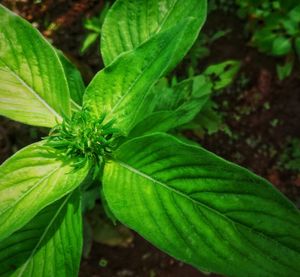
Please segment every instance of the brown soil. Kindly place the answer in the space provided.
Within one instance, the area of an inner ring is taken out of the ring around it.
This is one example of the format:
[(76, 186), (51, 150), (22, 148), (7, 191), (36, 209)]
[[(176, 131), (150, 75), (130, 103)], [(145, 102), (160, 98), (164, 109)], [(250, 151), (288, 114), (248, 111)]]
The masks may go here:
[[(267, 178), (292, 200), (296, 202), (300, 200), (300, 175), (282, 170), (278, 165), (279, 158), (289, 137), (300, 137), (300, 115), (299, 111), (300, 101), (300, 75), (298, 66), (287, 80), (279, 82), (276, 76), (275, 68), (277, 60), (259, 53), (247, 44), (247, 40), (243, 34), (243, 24), (233, 16), (225, 15), (221, 13), (213, 13), (209, 17), (204, 30), (232, 29), (232, 32), (212, 45), (210, 56), (200, 63), (198, 67), (205, 68), (206, 65), (223, 61), (227, 59), (237, 59), (242, 61), (242, 69), (233, 86), (214, 96), (224, 117), (225, 122), (232, 132), (232, 137), (220, 132), (210, 136), (199, 137), (192, 133), (187, 133), (188, 137), (198, 141), (207, 148), (225, 158), (240, 164)], [(99, 53), (99, 45), (94, 45), (83, 57), (78, 53), (85, 33), (82, 24), (82, 19), (86, 16), (96, 15), (103, 5), (103, 1), (89, 1), (85, 0), (69, 1), (63, 0), (55, 1), (47, 0), (35, 5), (32, 1), (15, 1), (5, 0), (1, 2), (32, 22), (36, 22), (39, 28), (53, 43), (56, 47), (67, 53), (79, 66), (86, 80), (90, 80), (94, 73), (103, 67)], [(80, 276), (105, 276), (109, 277), (120, 276), (148, 276), (197, 277), (205, 275), (189, 266), (176, 261), (152, 246), (136, 234), (134, 241), (128, 248), (110, 247), (100, 244), (94, 243), (89, 258), (82, 261)], [(19, 149), (46, 134), (45, 130), (26, 126), (0, 117), (0, 163)], [(242, 77), (248, 78), (247, 85), (242, 84)], [(51, 22), (55, 22), (55, 28), (49, 28)], [(106, 265), (98, 262), (107, 261)], [(180, 70), (185, 69), (183, 64)]]

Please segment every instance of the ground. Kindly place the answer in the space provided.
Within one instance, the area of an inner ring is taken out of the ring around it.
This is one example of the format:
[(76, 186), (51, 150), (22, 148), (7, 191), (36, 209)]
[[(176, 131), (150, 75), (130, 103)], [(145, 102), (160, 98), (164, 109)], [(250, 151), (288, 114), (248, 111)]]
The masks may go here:
[[(237, 18), (221, 12), (213, 12), (209, 17), (204, 28), (204, 32), (215, 31), (221, 29), (230, 29), (231, 33), (211, 45), (211, 52), (210, 56), (200, 61), (198, 66), (204, 69), (207, 65), (223, 61), (227, 59), (236, 59), (242, 62), (241, 70), (232, 86), (213, 96), (224, 118), (224, 123), (230, 128), (231, 136), (221, 131), (211, 135), (200, 136), (196, 133), (191, 131), (184, 133), (187, 137), (196, 141), (208, 149), (231, 161), (246, 167), (269, 180), (290, 199), (299, 205), (300, 193), (300, 174), (285, 170), (280, 165), (280, 157), (289, 139), (295, 137), (300, 137), (300, 115), (299, 111), (300, 101), (300, 82), (299, 65), (297, 65), (292, 75), (281, 83), (277, 77), (275, 68), (278, 61), (272, 57), (259, 53), (249, 45), (249, 39), (245, 35), (243, 29), (243, 22)], [(84, 56), (80, 55), (79, 50), (85, 34), (82, 23), (84, 17), (97, 14), (103, 5), (103, 1), (89, 1), (85, 0), (73, 1), (28, 1), (2, 1), (2, 3), (17, 12), (31, 22), (34, 22), (47, 38), (51, 40), (56, 47), (62, 50), (78, 65), (84, 76), (86, 83), (103, 66), (99, 54), (99, 45), (95, 44)], [(126, 247), (111, 247), (97, 243), (93, 243), (91, 252), (88, 257), (82, 260), (80, 276), (105, 276), (109, 277), (120, 276), (150, 276), (194, 277), (206, 276), (190, 266), (180, 263), (158, 250), (135, 233), (134, 240)], [(0, 163), (19, 149), (48, 134), (46, 129), (29, 127), (0, 117)], [(184, 63), (176, 70), (177, 75), (184, 70)]]

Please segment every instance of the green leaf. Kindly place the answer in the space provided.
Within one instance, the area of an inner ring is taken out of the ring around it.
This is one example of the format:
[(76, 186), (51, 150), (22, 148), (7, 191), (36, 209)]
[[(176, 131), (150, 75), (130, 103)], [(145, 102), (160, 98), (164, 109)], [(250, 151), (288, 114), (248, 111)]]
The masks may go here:
[(252, 39), (254, 45), (258, 47), (261, 52), (269, 53), (273, 51), (272, 50), (273, 44), (277, 36), (277, 35), (272, 32), (273, 31), (267, 28), (263, 28), (256, 31), (255, 32)]
[(154, 100), (157, 104), (154, 112), (142, 120), (134, 127), (130, 133), (130, 137), (135, 137), (140, 135), (159, 131), (162, 132), (166, 132), (173, 128), (175, 128), (192, 120), (200, 111), (208, 99), (211, 92), (211, 85), (205, 77), (201, 75), (182, 81), (171, 88), (167, 87), (161, 91), (153, 91), (156, 97)]
[(141, 109), (143, 101), (147, 98), (147, 93), (152, 87), (165, 73), (169, 63), (173, 56), (177, 45), (184, 39), (183, 35), (194, 23), (195, 19), (190, 19), (182, 21), (172, 28), (155, 36), (135, 50), (126, 53), (121, 56), (112, 64), (98, 73), (87, 88), (84, 97), (84, 107), (90, 109), (96, 118), (106, 112), (106, 120), (111, 120), (113, 117), (116, 121), (115, 127), (125, 134), (127, 134), (135, 123), (143, 116), (144, 111)]
[(91, 46), (98, 38), (99, 37), (99, 33), (89, 33), (85, 38), (82, 44), (82, 46), (80, 50), (81, 54), (84, 54)]
[(299, 58), (300, 58), (300, 37), (297, 37), (295, 40), (295, 46), (296, 52)]
[(103, 181), (105, 196), (112, 211), (120, 221), (136, 231), (162, 250), (179, 259), (203, 270), (215, 272), (230, 276), (298, 276), (300, 272), (300, 214), (296, 207), (265, 180), (238, 166), (226, 161), (202, 148), (185, 144), (166, 134), (154, 134), (134, 139), (124, 144), (117, 150), (113, 159), (105, 165)]
[(277, 64), (276, 67), (277, 74), (280, 81), (284, 80), (286, 78), (291, 74), (294, 64), (294, 62), (292, 61), (286, 61), (283, 65)]
[(300, 23), (300, 5), (296, 6), (295, 7), (295, 3), (293, 6), (294, 6), (292, 10), (290, 11), (288, 15), (290, 19), (292, 19), (294, 22), (299, 23)]
[(235, 76), (238, 72), (240, 68), (240, 62), (231, 60), (228, 60), (228, 61), (221, 63), (209, 66), (208, 67), (204, 72), (203, 74), (208, 76), (210, 77), (213, 84), (214, 84), (214, 88), (215, 90), (219, 90), (224, 88), (228, 86), (233, 80)]
[(43, 208), (72, 191), (82, 183), (87, 176), (89, 171), (89, 165), (88, 163), (83, 167), (79, 169), (74, 168), (75, 161), (64, 158), (57, 155), (52, 148), (45, 146), (41, 143), (35, 143), (21, 150), (14, 155), (1, 165), (0, 170), (0, 241), (22, 227), (38, 213)]
[(80, 262), (82, 247), (82, 219), (80, 203), (80, 193), (77, 189), (75, 192), (47, 207), (43, 210), (27, 224), (8, 238), (1, 242), (0, 247), (0, 276), (33, 276), (78, 276), (78, 271)]
[(298, 23), (299, 22), (296, 22), (290, 19), (291, 20), (287, 19), (283, 19), (281, 22), (282, 25), (284, 26), (286, 33), (292, 37), (296, 36), (299, 30)]
[(40, 126), (51, 127), (62, 121), (62, 115), (70, 116), (70, 101), (68, 85), (66, 79), (63, 69), (56, 52), (50, 44), (44, 39), (40, 33), (27, 22), (0, 5), (0, 80), (1, 84), (0, 91), (0, 114), (15, 120), (28, 124)]
[(199, 114), (195, 117), (193, 121), (184, 125), (182, 128), (191, 130), (200, 136), (204, 136), (202, 135), (206, 133), (209, 135), (213, 134), (219, 131), (219, 130), (223, 130), (228, 132), (227, 128), (228, 128), (223, 122), (223, 118), (222, 114), (216, 109), (218, 108), (216, 103), (210, 99), (205, 103), (205, 104)]
[(288, 54), (292, 49), (292, 45), (290, 39), (285, 37), (279, 36), (273, 41), (272, 50), (272, 54), (278, 56), (280, 56)]
[(117, 0), (109, 11), (106, 17), (102, 28), (101, 45), (101, 51), (105, 65), (112, 63), (120, 54), (138, 47), (156, 34), (160, 33), (177, 24), (181, 20), (190, 17), (196, 18), (192, 25), (184, 30), (183, 38), (177, 46), (176, 53), (169, 67), (169, 69), (175, 66), (183, 57), (195, 41), (202, 26), (206, 18), (207, 0), (187, 0), (183, 1), (175, 0), (155, 0), (139, 1)]
[(85, 89), (85, 86), (80, 72), (70, 60), (64, 55), (62, 51), (57, 50), (61, 62), (64, 69), (65, 75), (67, 79), (68, 84), (70, 93), (70, 97), (74, 102), (70, 104), (76, 105), (76, 104), (80, 106), (82, 105), (82, 100)]

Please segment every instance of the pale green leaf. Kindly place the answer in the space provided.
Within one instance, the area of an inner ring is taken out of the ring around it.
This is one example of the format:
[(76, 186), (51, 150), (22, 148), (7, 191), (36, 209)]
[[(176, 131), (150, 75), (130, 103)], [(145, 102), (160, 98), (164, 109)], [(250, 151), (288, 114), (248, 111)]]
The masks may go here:
[(44, 209), (26, 225), (5, 240), (1, 241), (0, 248), (0, 276), (22, 277), (38, 277), (36, 276), (51, 277), (64, 276), (73, 277), (78, 276), (82, 247), (82, 220), (80, 200), (80, 192), (77, 190), (64, 198), (50, 205)]
[(103, 182), (105, 196), (112, 211), (120, 221), (136, 231), (162, 250), (179, 259), (203, 270), (216, 272), (229, 276), (300, 276), (300, 213), (291, 202), (277, 191), (265, 180), (238, 166), (226, 161), (202, 148), (185, 144), (166, 134), (155, 134), (134, 139), (122, 145), (117, 151), (113, 159), (105, 165)]
[(102, 28), (101, 45), (101, 50), (105, 65), (109, 64), (117, 58), (121, 54), (136, 48), (156, 34), (162, 32), (175, 25), (180, 21), (189, 17), (196, 18), (191, 26), (184, 30), (183, 39), (177, 46), (176, 54), (169, 66), (169, 69), (175, 66), (183, 57), (190, 48), (196, 39), (206, 17), (206, 0), (187, 0), (183, 1), (175, 0), (141, 0), (135, 1), (121, 0), (117, 0), (108, 13), (106, 17)]
[(89, 171), (89, 166), (88, 162), (83, 168), (75, 169), (75, 161), (57, 156), (57, 154), (52, 148), (42, 145), (42, 143), (35, 143), (21, 150), (14, 155), (1, 165), (0, 170), (0, 240), (4, 239), (14, 232), (22, 227), (38, 213), (42, 209), (53, 202), (59, 199), (73, 190), (81, 184), (87, 176)]
[(135, 50), (126, 53), (121, 56), (112, 64), (98, 73), (87, 88), (84, 97), (84, 107), (90, 109), (94, 116), (99, 117), (102, 113), (106, 113), (106, 120), (116, 119), (115, 127), (120, 129), (122, 133), (127, 134), (137, 120), (143, 116), (144, 111), (141, 109), (143, 101), (147, 98), (147, 93), (158, 79), (165, 73), (169, 63), (174, 55), (174, 50), (179, 43), (184, 39), (183, 35), (194, 23), (194, 19), (189, 19), (183, 21), (172, 28), (155, 36)]
[(48, 42), (44, 39), (40, 33), (27, 22), (0, 5), (0, 80), (1, 84), (0, 91), (0, 114), (15, 120), (28, 124), (40, 126), (51, 127), (62, 121), (62, 115), (70, 116), (70, 103), (68, 86), (63, 69), (56, 52)]

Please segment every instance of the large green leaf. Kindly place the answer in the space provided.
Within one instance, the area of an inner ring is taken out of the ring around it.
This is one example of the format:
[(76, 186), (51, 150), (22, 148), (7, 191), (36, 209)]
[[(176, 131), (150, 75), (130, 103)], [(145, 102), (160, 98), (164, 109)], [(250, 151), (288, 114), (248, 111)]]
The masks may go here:
[(53, 202), (59, 199), (73, 190), (81, 184), (89, 173), (89, 166), (88, 162), (83, 168), (75, 169), (73, 160), (67, 160), (56, 155), (50, 147), (43, 146), (40, 142), (22, 149), (1, 165), (0, 170), (0, 240), (4, 239), (14, 232), (22, 227), (38, 213), (42, 209)]
[(40, 33), (27, 22), (0, 5), (0, 80), (1, 84), (0, 91), (0, 114), (21, 122), (33, 125), (51, 127), (62, 121), (62, 115), (70, 116), (70, 106), (69, 91), (63, 68), (58, 57), (56, 52), (48, 42), (44, 39)]
[(188, 19), (182, 21), (172, 28), (155, 36), (135, 50), (126, 53), (121, 56), (112, 64), (98, 73), (87, 88), (84, 97), (84, 106), (90, 109), (97, 118), (103, 113), (107, 114), (106, 120), (116, 118), (116, 127), (125, 134), (129, 131), (136, 121), (141, 118), (144, 112), (141, 105), (146, 98), (148, 92), (156, 81), (164, 74), (178, 44), (184, 39), (183, 35), (194, 23), (195, 19)]
[(166, 85), (165, 87), (157, 86), (156, 90), (152, 90), (154, 97), (153, 101), (156, 102), (156, 107), (154, 108), (154, 112), (144, 118), (134, 127), (130, 133), (131, 138), (144, 134), (156, 132), (166, 132), (173, 128), (175, 128), (192, 120), (201, 110), (207, 101), (211, 92), (211, 83), (204, 76), (200, 75), (195, 77), (185, 80), (177, 84), (170, 88)]
[(73, 277), (77, 276), (80, 262), (82, 246), (82, 220), (80, 200), (80, 193), (77, 189), (76, 191), (64, 198), (50, 205), (43, 210), (27, 224), (21, 229), (0, 243), (0, 276), (31, 277), (44, 276), (54, 277), (58, 276), (62, 277), (64, 276)]
[(178, 45), (173, 61), (169, 64), (169, 68), (175, 66), (183, 57), (195, 41), (206, 17), (206, 0), (187, 0), (183, 1), (175, 0), (140, 0), (136, 1), (122, 0), (117, 0), (108, 13), (106, 17), (102, 28), (101, 45), (101, 50), (104, 62), (107, 66), (121, 54), (136, 48), (155, 35), (175, 25), (182, 19), (190, 17), (194, 17), (195, 21), (189, 28), (184, 30), (183, 39)]
[(199, 147), (187, 145), (166, 134), (155, 134), (134, 139), (122, 145), (115, 154), (114, 159), (107, 163), (104, 169), (104, 194), (112, 211), (120, 221), (137, 231), (156, 246), (177, 258), (204, 270), (217, 272), (229, 276), (300, 276), (300, 213), (292, 203), (277, 191), (265, 180), (238, 166), (226, 161)]

